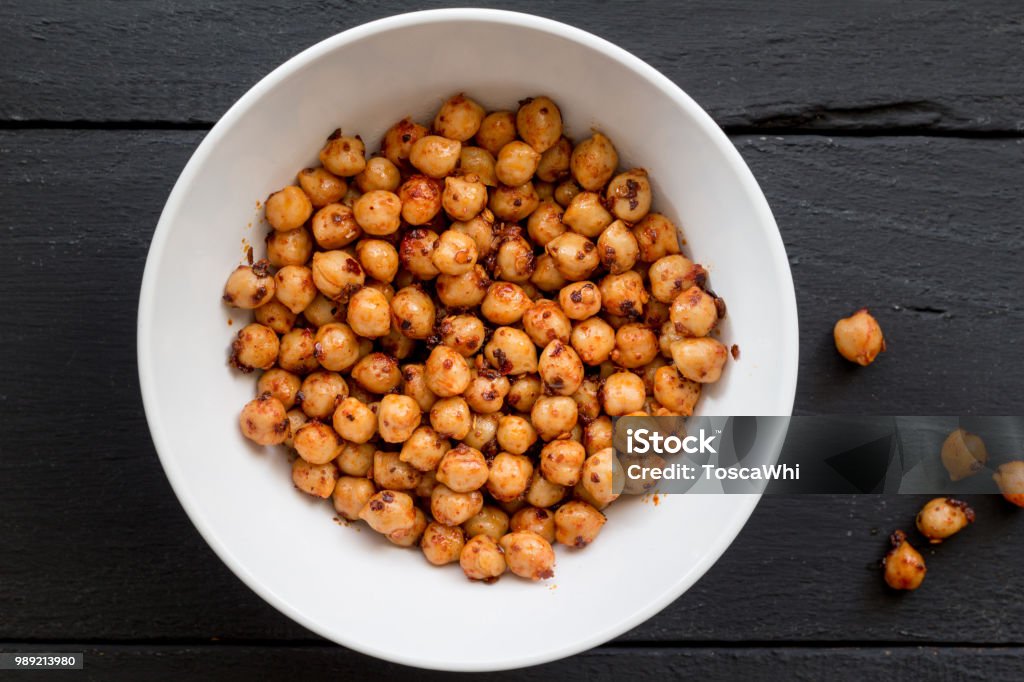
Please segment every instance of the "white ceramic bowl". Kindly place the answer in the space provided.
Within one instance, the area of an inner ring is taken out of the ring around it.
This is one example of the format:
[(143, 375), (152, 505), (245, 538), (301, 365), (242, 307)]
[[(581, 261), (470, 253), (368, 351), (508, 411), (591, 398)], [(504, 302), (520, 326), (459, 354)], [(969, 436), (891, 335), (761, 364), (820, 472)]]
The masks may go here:
[(528, 15), (466, 8), (407, 14), (367, 24), (322, 41), (273, 71), (235, 104), (206, 137), (182, 173), (165, 206), (150, 249), (140, 299), (138, 330), (139, 370), (146, 414), (160, 458), (177, 496), (206, 541), (241, 579), (279, 610), (320, 635), (370, 655), (425, 668), (476, 671), (518, 667), (550, 661), (598, 645), (641, 623), (677, 598), (713, 564), (738, 533), (757, 502), (757, 496), (668, 496), (657, 506), (635, 499), (613, 505), (600, 539), (582, 552), (559, 548), (555, 580), (536, 584), (508, 576), (491, 586), (467, 581), (457, 567), (431, 568), (417, 550), (398, 550), (368, 530), (336, 525), (330, 505), (294, 491), (283, 451), (251, 447), (238, 432), (237, 413), (253, 394), (255, 377), (237, 374), (226, 366), (227, 345), (245, 318), (228, 310), (219, 300), (224, 281), (243, 253), (243, 238), (260, 250), (265, 229), (254, 206), (272, 191), (294, 181), (295, 171), (313, 163), (326, 135), (337, 127), (363, 136), (372, 150), (388, 125), (408, 114), (427, 122), (444, 97), (463, 90), (490, 108), (513, 107), (519, 98), (544, 92), (560, 104), (569, 134), (581, 139), (595, 126), (614, 140), (624, 166), (641, 165), (650, 171), (657, 208), (681, 224), (691, 253), (710, 267), (712, 287), (729, 302), (723, 338), (742, 347), (742, 355), (700, 402), (702, 414), (790, 414), (797, 376), (798, 336), (794, 290), (784, 248), (766, 200), (738, 153), (705, 112), (667, 78), (624, 50), (578, 29)]

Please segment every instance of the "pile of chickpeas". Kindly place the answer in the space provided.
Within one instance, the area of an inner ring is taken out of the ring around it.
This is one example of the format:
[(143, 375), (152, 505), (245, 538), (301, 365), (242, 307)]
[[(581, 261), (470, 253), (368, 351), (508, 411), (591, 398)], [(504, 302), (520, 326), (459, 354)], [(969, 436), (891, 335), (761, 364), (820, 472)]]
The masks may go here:
[(319, 154), (321, 166), (299, 171), (296, 182), (266, 199), (266, 259), (238, 267), (227, 280), (223, 299), (232, 306), (254, 310), (255, 321), (237, 332), (229, 362), (241, 372), (260, 371), (255, 398), (243, 408), (239, 422), (244, 436), (261, 445), (284, 444), (295, 451), (291, 477), (299, 491), (331, 500), (340, 518), (363, 521), (397, 546), (419, 546), (430, 564), (458, 563), (469, 579), (494, 581), (507, 571), (533, 581), (553, 577), (555, 543), (582, 549), (596, 538), (606, 520), (602, 512), (617, 496), (612, 491), (612, 417), (627, 415), (691, 415), (705, 385), (719, 380), (729, 352), (711, 333), (725, 313), (724, 302), (707, 288), (707, 271), (682, 254), (677, 227), (667, 216), (652, 211), (652, 188), (644, 168), (621, 169), (613, 142), (597, 131), (576, 144), (564, 135), (560, 108), (548, 97), (525, 99), (515, 111), (490, 111), (460, 93), (444, 102), (429, 128), (406, 118), (386, 131), (377, 154), (367, 158), (363, 139), (334, 131)]

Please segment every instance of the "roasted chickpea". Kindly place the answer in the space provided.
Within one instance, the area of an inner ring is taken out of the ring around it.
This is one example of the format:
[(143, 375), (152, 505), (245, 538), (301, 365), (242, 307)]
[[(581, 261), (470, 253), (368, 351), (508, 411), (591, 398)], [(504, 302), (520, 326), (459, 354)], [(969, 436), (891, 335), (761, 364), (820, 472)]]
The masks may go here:
[(461, 395), (468, 387), (472, 379), (470, 368), (465, 358), (457, 351), (444, 345), (439, 345), (434, 348), (426, 362), (425, 369), (426, 383), (431, 392), (440, 397), (451, 397)]
[(598, 509), (602, 509), (619, 497), (612, 489), (614, 457), (612, 448), (608, 447), (588, 457), (584, 463), (580, 482), (590, 498), (589, 502)]
[(495, 187), (498, 183), (495, 169), (496, 161), (493, 155), (485, 149), (478, 147), (468, 147), (464, 145), (461, 149), (457, 172), (464, 176), (476, 176), (476, 181), (488, 187)]
[(571, 395), (577, 391), (582, 383), (584, 376), (583, 364), (576, 351), (562, 341), (556, 339), (546, 346), (540, 356), (538, 364), (538, 371), (548, 390), (555, 395)]
[(478, 254), (475, 241), (466, 234), (452, 230), (447, 230), (441, 234), (433, 249), (431, 257), (434, 267), (441, 273), (449, 275), (460, 275), (472, 270), (476, 263)]
[(276, 300), (272, 300), (257, 308), (254, 312), (254, 316), (257, 323), (269, 328), (278, 334), (284, 334), (292, 330), (297, 316), (293, 313), (285, 306)]
[(667, 255), (680, 253), (678, 229), (667, 217), (659, 213), (648, 213), (642, 220), (633, 227), (633, 234), (637, 241), (639, 248), (640, 260), (651, 264)]
[(497, 245), (497, 239), (494, 228), (494, 215), (488, 210), (484, 210), (481, 214), (469, 221), (455, 221), (450, 225), (450, 229), (460, 232), (469, 236), (475, 241), (477, 247), (478, 259), (482, 259), (493, 252)]
[(513, 516), (510, 523), (510, 527), (513, 532), (529, 531), (538, 535), (550, 543), (555, 541), (554, 513), (546, 509), (530, 506), (519, 510)]
[(339, 249), (350, 244), (361, 236), (363, 232), (355, 218), (352, 208), (341, 203), (332, 203), (324, 206), (317, 211), (311, 222), (313, 236), (319, 246), (325, 249)]
[(499, 185), (492, 189), (488, 206), (491, 211), (497, 218), (510, 222), (519, 222), (532, 213), (539, 204), (539, 198), (534, 187), (530, 181), (518, 186)]
[(367, 479), (348, 476), (341, 476), (337, 481), (331, 497), (336, 512), (342, 517), (350, 521), (358, 520), (360, 511), (374, 494), (376, 489), (373, 483)]
[(644, 287), (643, 280), (640, 274), (635, 271), (630, 271), (620, 274), (611, 274), (601, 279), (600, 288), (603, 309), (609, 314), (630, 319), (635, 319), (642, 316), (644, 306), (649, 299), (649, 295)]
[(958, 481), (973, 475), (982, 469), (988, 460), (988, 454), (986, 446), (981, 438), (962, 429), (955, 429), (945, 440), (942, 446), (940, 455), (942, 463), (949, 473), (951, 480)]
[(509, 522), (508, 515), (498, 507), (488, 505), (483, 507), (478, 513), (464, 523), (462, 527), (467, 536), (474, 537), (478, 535), (485, 535), (497, 541), (508, 532)]
[(334, 300), (347, 301), (350, 294), (363, 286), (365, 282), (365, 275), (358, 261), (348, 253), (344, 251), (335, 250), (315, 253), (312, 260), (312, 275), (316, 286), (326, 297)]
[(402, 393), (414, 399), (424, 412), (429, 411), (437, 400), (437, 396), (427, 387), (424, 365), (416, 364), (404, 365), (401, 371), (402, 381)]
[(411, 547), (419, 542), (427, 526), (427, 519), (424, 513), (417, 507), (414, 512), (415, 516), (414, 524), (411, 527), (394, 531), (386, 535), (387, 539), (394, 544), (401, 547)]
[(594, 191), (600, 190), (611, 178), (618, 164), (618, 155), (610, 140), (605, 136), (599, 133), (595, 134), (576, 145), (572, 152), (570, 160), (570, 170), (575, 181), (585, 190)]
[(573, 320), (586, 320), (599, 313), (602, 307), (601, 293), (598, 286), (589, 281), (571, 283), (562, 288), (559, 294), (559, 304), (566, 317)]
[[(315, 370), (320, 364), (316, 355), (315, 337), (311, 329), (294, 329), (281, 336), (278, 356), (278, 364), (281, 368), (293, 373), (303, 375)], [(332, 366), (326, 369), (334, 369)]]
[(496, 435), (500, 414), (474, 414), (472, 418), (472, 425), (469, 431), (462, 440), (463, 444), (486, 453), (492, 453), (496, 447)]
[(520, 416), (501, 416), (496, 435), (498, 444), (501, 449), (513, 455), (520, 455), (528, 451), (537, 440), (537, 434), (533, 427), (528, 420)]
[(459, 526), (448, 526), (431, 521), (427, 526), (420, 541), (420, 545), (425, 557), (431, 564), (439, 566), (454, 562), (459, 560), (465, 543), (464, 533)]
[(515, 140), (517, 133), (514, 113), (507, 111), (497, 111), (489, 114), (484, 118), (476, 135), (476, 143), (493, 155), (497, 155), (502, 147)]
[(584, 502), (575, 500), (561, 506), (555, 514), (556, 540), (560, 543), (576, 548), (582, 548), (593, 542), (599, 533), (606, 520), (603, 514), (592, 506)]
[(488, 362), (503, 375), (517, 375), (527, 373), (533, 373), (537, 371), (537, 354), (536, 347), (528, 335), (524, 331), (509, 327), (498, 327), (484, 349), (484, 355)]
[(535, 258), (532, 245), (521, 236), (521, 232), (518, 227), (511, 227), (505, 234), (500, 242), (494, 262), (493, 271), (495, 278), (502, 280), (524, 284), (529, 280), (535, 270)]
[(445, 179), (445, 184), (442, 196), (442, 205), (448, 215), (454, 220), (467, 221), (475, 217), (486, 207), (488, 195), (486, 186), (477, 175), (469, 174), (461, 176), (450, 176)]
[(391, 282), (399, 270), (399, 260), (397, 250), (388, 242), (375, 239), (363, 239), (355, 246), (356, 254), (363, 269), (370, 277), (383, 282)]
[(520, 498), (526, 491), (530, 483), (534, 468), (529, 458), (521, 454), (514, 454), (507, 452), (499, 452), (491, 462), (489, 476), (487, 482), (487, 489), (494, 498), (499, 501), (510, 501)]
[(631, 323), (621, 326), (616, 332), (616, 347), (610, 355), (612, 362), (627, 369), (634, 369), (642, 367), (652, 362), (659, 355), (659, 344), (657, 336), (653, 331), (644, 325)]
[(402, 379), (402, 374), (394, 357), (384, 353), (372, 352), (358, 360), (352, 368), (351, 377), (369, 392), (376, 394), (385, 394), (398, 387)]
[(460, 157), (461, 145), (459, 141), (435, 135), (427, 135), (415, 142), (410, 151), (409, 160), (415, 168), (431, 178), (440, 179), (452, 173)]
[(286, 410), (292, 409), (296, 402), (296, 398), (301, 386), (301, 380), (298, 376), (279, 368), (273, 368), (263, 373), (257, 383), (257, 396), (267, 394), (279, 401)]
[(314, 350), (315, 358), (323, 368), (333, 371), (342, 372), (349, 370), (359, 358), (359, 341), (355, 333), (347, 324), (339, 323), (330, 323), (320, 327), (316, 332)]
[(402, 214), (402, 202), (398, 195), (388, 190), (373, 190), (361, 195), (353, 206), (353, 214), (356, 221), (366, 234), (377, 236), (394, 234), (400, 226)]
[(275, 230), (290, 231), (302, 227), (312, 213), (313, 207), (309, 198), (301, 188), (296, 186), (288, 186), (270, 195), (265, 202), (265, 212), (267, 221)]
[(398, 490), (413, 490), (419, 485), (421, 478), (421, 472), (410, 464), (401, 460), (399, 453), (379, 451), (374, 452), (372, 471), (374, 481), (376, 486), (381, 489)]
[(611, 274), (619, 274), (630, 270), (635, 266), (639, 253), (639, 247), (635, 238), (629, 228), (620, 220), (616, 220), (607, 227), (600, 235), (597, 242), (597, 246), (600, 262)]
[(401, 203), (401, 217), (411, 225), (423, 225), (430, 222), (441, 210), (443, 202), (443, 191), (441, 183), (437, 180), (423, 175), (412, 175), (399, 188), (398, 193)]
[(646, 395), (644, 383), (640, 377), (630, 372), (622, 371), (617, 372), (606, 378), (600, 392), (600, 397), (606, 413), (611, 416), (620, 416), (639, 411), (643, 408)]
[(584, 447), (579, 443), (572, 440), (555, 440), (546, 444), (540, 454), (540, 469), (543, 476), (550, 482), (563, 486), (574, 486), (579, 480), (586, 455)]
[(387, 335), (391, 327), (391, 308), (385, 295), (378, 289), (371, 287), (364, 287), (353, 293), (346, 309), (346, 320), (352, 331), (360, 336), (368, 338), (377, 338)]
[(675, 414), (686, 416), (692, 415), (695, 406), (701, 395), (701, 384), (690, 380), (682, 376), (674, 366), (661, 366), (655, 371), (653, 386), (653, 393), (656, 400), (663, 406)]
[(531, 422), (541, 439), (545, 441), (550, 441), (569, 434), (576, 425), (578, 417), (578, 408), (576, 403), (571, 397), (563, 396), (546, 396), (536, 399), (531, 411)]
[(303, 459), (312, 464), (325, 464), (335, 459), (340, 452), (342, 444), (336, 433), (331, 427), (316, 420), (311, 420), (299, 428), (293, 436), (294, 448)]
[(456, 315), (447, 317), (442, 320), (439, 328), (441, 333), (441, 342), (446, 346), (451, 348), (467, 358), (472, 356), (478, 352), (482, 346), (486, 331), (482, 322), (476, 317), (472, 315)]
[(660, 258), (650, 266), (649, 273), (651, 292), (654, 298), (659, 301), (671, 304), (681, 293), (694, 287), (701, 288), (706, 281), (707, 275), (706, 270), (701, 266), (693, 263), (683, 255), (673, 254)]
[(551, 240), (545, 247), (546, 253), (552, 258), (559, 273), (567, 280), (571, 282), (585, 280), (596, 270), (600, 263), (596, 247), (593, 242), (581, 235), (573, 232), (567, 232)]
[(876, 319), (870, 314), (866, 308), (862, 308), (849, 317), (839, 320), (834, 326), (834, 338), (836, 347), (840, 354), (846, 359), (862, 366), (867, 366), (873, 362), (879, 353), (887, 349), (882, 331)]
[(632, 169), (614, 177), (609, 184), (606, 191), (606, 197), (612, 212), (616, 218), (632, 223), (638, 222), (649, 212), (652, 200), (652, 192), (646, 170), (642, 169)]
[[(509, 394), (506, 398), (506, 403), (520, 412), (530, 412), (537, 398), (541, 396), (543, 387), (542, 383), (538, 376), (533, 374), (526, 374), (516, 379), (512, 384), (510, 388)], [(507, 447), (503, 449), (510, 450)]]
[(439, 273), (438, 268), (433, 264), (432, 257), (439, 240), (437, 233), (432, 230), (423, 228), (419, 228), (408, 231), (402, 238), (398, 249), (400, 261), (403, 267), (417, 279), (426, 280), (436, 277)]
[(256, 369), (270, 369), (275, 363), (279, 354), (280, 342), (275, 332), (268, 327), (257, 323), (252, 323), (240, 330), (231, 346), (230, 364), (245, 373), (249, 373)]
[(483, 505), (483, 495), (477, 490), (458, 492), (452, 490), (440, 482), (432, 491), (430, 502), (431, 512), (436, 520), (445, 525), (455, 526), (460, 525), (481, 511)]
[(567, 281), (558, 270), (552, 257), (545, 253), (536, 258), (535, 263), (535, 269), (533, 275), (531, 275), (530, 282), (540, 290), (546, 292), (552, 292), (557, 291), (565, 285)]
[(365, 479), (372, 469), (375, 447), (369, 443), (361, 443), (345, 442), (339, 454), (334, 461), (343, 474)]
[(714, 298), (697, 286), (692, 286), (677, 296), (672, 303), (670, 310), (670, 318), (677, 332), (685, 337), (700, 337), (707, 336), (718, 322), (718, 307)]
[(465, 575), (472, 580), (495, 581), (506, 571), (506, 564), (503, 552), (492, 538), (486, 535), (478, 535), (469, 540), (465, 545), (460, 555), (460, 565)]
[(335, 175), (343, 177), (351, 177), (357, 175), (364, 170), (366, 164), (365, 153), (365, 145), (359, 137), (343, 136), (339, 128), (328, 138), (328, 142), (319, 154), (320, 162), (327, 170)]
[(718, 381), (729, 353), (725, 346), (716, 340), (708, 337), (692, 339), (684, 339), (673, 343), (671, 348), (673, 360), (680, 373), (689, 380), (701, 383), (713, 383)]
[(571, 396), (577, 404), (578, 415), (584, 423), (588, 423), (601, 415), (601, 403), (599, 397), (600, 383), (595, 379), (584, 379), (577, 390)]
[(572, 146), (570, 141), (562, 136), (555, 144), (543, 152), (536, 171), (537, 178), (544, 182), (555, 183), (562, 179), (569, 174)]
[(300, 457), (292, 461), (292, 477), (293, 483), (297, 489), (305, 493), (324, 499), (331, 497), (339, 476), (336, 468), (333, 463), (313, 464)]
[(439, 134), (449, 139), (464, 142), (476, 135), (485, 116), (485, 111), (478, 103), (460, 93), (448, 99), (442, 106), (434, 118), (433, 127)]
[(310, 269), (303, 266), (289, 265), (280, 269), (275, 276), (276, 299), (296, 315), (304, 310), (311, 303), (318, 293)]
[(528, 144), (518, 141), (511, 141), (503, 146), (497, 154), (495, 170), (498, 181), (502, 184), (515, 187), (530, 181), (537, 169), (541, 155)]
[(344, 398), (348, 397), (348, 387), (344, 379), (338, 373), (321, 370), (311, 373), (302, 381), (300, 394), (302, 410), (311, 418), (324, 420), (332, 417), (338, 405)]
[(313, 247), (313, 240), (309, 232), (303, 226), (297, 229), (286, 231), (271, 231), (266, 238), (267, 258), (272, 265), (279, 267), (290, 265), (303, 265), (308, 262), (311, 256)]
[(521, 287), (511, 282), (500, 281), (490, 284), (481, 303), (481, 312), (486, 319), (492, 323), (505, 325), (517, 323), (521, 320), (526, 311), (532, 307), (533, 303)]
[(522, 319), (524, 329), (530, 336), (536, 345), (543, 347), (553, 340), (568, 342), (571, 332), (571, 322), (559, 306), (553, 301), (541, 299), (525, 312)]
[(562, 136), (562, 121), (560, 111), (556, 104), (549, 98), (544, 96), (525, 100), (521, 105), (516, 115), (516, 128), (518, 135), (538, 153), (542, 153), (553, 147)]
[(245, 265), (237, 267), (229, 277), (224, 289), (223, 300), (233, 307), (248, 309), (258, 308), (274, 298), (276, 287), (275, 278), (269, 274), (269, 261), (261, 260), (251, 266)]
[(417, 286), (407, 286), (396, 292), (391, 302), (391, 311), (393, 324), (402, 334), (411, 339), (425, 339), (433, 333), (435, 317), (435, 306), (429, 295)]
[(568, 206), (576, 195), (583, 190), (576, 182), (575, 180), (567, 179), (556, 186), (554, 190), (553, 197), (558, 204), (564, 207)]
[(406, 117), (391, 127), (385, 134), (381, 143), (381, 153), (396, 166), (400, 168), (407, 166), (412, 146), (419, 140), (428, 134), (429, 130), (424, 126), (413, 122), (410, 118)]
[(310, 201), (313, 207), (319, 208), (331, 203), (340, 201), (347, 191), (347, 184), (345, 180), (334, 175), (323, 168), (305, 168), (298, 173), (298, 183)]
[(379, 190), (394, 192), (401, 183), (400, 171), (395, 164), (383, 156), (368, 159), (363, 170), (355, 178), (356, 184), (363, 193), (367, 193)]
[(569, 205), (565, 210), (562, 220), (571, 230), (588, 238), (598, 237), (613, 221), (612, 215), (604, 208), (601, 196), (594, 192), (581, 192), (573, 197)]
[(362, 508), (359, 513), (359, 518), (367, 522), (373, 530), (385, 535), (412, 527), (415, 523), (416, 517), (414, 502), (411, 496), (403, 492), (384, 490), (373, 495)]
[(530, 530), (522, 530), (510, 533), (501, 538), (500, 545), (504, 551), (509, 570), (513, 573), (521, 577), (536, 581), (554, 577), (555, 554), (548, 540), (539, 534)]
[(439, 299), (444, 305), (454, 308), (461, 308), (474, 307), (481, 304), (484, 299), (491, 284), (491, 281), (483, 267), (475, 264), (469, 271), (460, 275), (441, 275), (437, 278), (436, 291)]
[(915, 590), (920, 586), (924, 579), (927, 570), (922, 556), (907, 540), (904, 531), (896, 530), (890, 538), (892, 548), (883, 561), (885, 582), (893, 589), (902, 590)]
[(597, 317), (591, 317), (579, 323), (573, 328), (570, 339), (573, 347), (585, 364), (593, 366), (599, 365), (607, 360), (614, 349), (616, 344), (616, 334), (614, 329), (603, 320)]
[(466, 401), (461, 398), (443, 398), (436, 402), (430, 410), (430, 424), (440, 435), (457, 440), (462, 440), (473, 426), (473, 416)]
[(1018, 507), (1024, 507), (1024, 461), (1017, 460), (1005, 463), (999, 466), (993, 478), (1005, 499)]
[(431, 471), (435, 469), (442, 458), (450, 449), (450, 444), (447, 439), (443, 437), (430, 427), (425, 425), (417, 428), (403, 445), (400, 455), (401, 462), (406, 462), (420, 471)]
[(239, 421), (242, 432), (245, 437), (260, 445), (274, 445), (282, 443), (290, 436), (290, 422), (283, 404), (268, 393), (263, 393), (257, 398), (246, 404), (241, 411)]
[(957, 533), (975, 520), (975, 513), (965, 502), (951, 498), (940, 497), (927, 502), (916, 517), (916, 524), (919, 531), (933, 544), (937, 544)]
[(607, 416), (601, 416), (586, 425), (582, 440), (588, 455), (592, 455), (606, 448), (612, 447), (613, 441), (613, 428), (611, 419)]
[(333, 416), (332, 421), (334, 429), (344, 440), (359, 444), (365, 443), (373, 437), (377, 430), (378, 418), (371, 408), (357, 398), (351, 396), (342, 400), (339, 404)]
[(540, 246), (545, 246), (554, 238), (566, 232), (567, 227), (562, 221), (564, 211), (554, 200), (543, 200), (538, 205), (536, 209), (530, 214), (527, 225), (527, 232), (534, 243)]
[(388, 443), (401, 443), (408, 439), (421, 422), (421, 411), (416, 401), (406, 395), (388, 394), (381, 399), (378, 411), (378, 431), (382, 439)]
[(498, 412), (503, 406), (505, 397), (510, 389), (509, 380), (496, 371), (489, 368), (484, 368), (474, 375), (472, 380), (462, 395), (474, 412), (480, 414), (492, 414)]

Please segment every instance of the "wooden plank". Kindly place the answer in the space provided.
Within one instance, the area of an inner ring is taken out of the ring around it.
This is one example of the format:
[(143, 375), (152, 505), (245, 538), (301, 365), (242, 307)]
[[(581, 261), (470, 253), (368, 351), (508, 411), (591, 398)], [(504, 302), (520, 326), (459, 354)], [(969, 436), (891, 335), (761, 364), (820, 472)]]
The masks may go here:
[[(174, 179), (201, 136), (200, 132), (52, 131), (0, 132), (3, 181), (8, 190), (4, 216), (5, 248), (0, 250), (0, 288), (10, 301), (0, 333), (0, 346), (31, 373), (0, 372), (0, 481), (0, 521), (5, 549), (0, 555), (0, 639), (156, 639), (309, 640), (313, 636), (264, 604), (227, 571), (199, 538), (170, 492), (149, 440), (136, 383), (134, 336), (137, 289), (153, 224)], [(1018, 218), (1024, 206), (1016, 188), (1020, 141), (897, 138), (745, 137), (735, 140), (769, 195), (789, 249), (800, 298), (803, 346), (798, 412), (856, 411), (901, 414), (936, 412), (1021, 413), (1021, 371), (1012, 354), (1024, 328), (1013, 284), (1020, 281)], [(680, 601), (624, 638), (634, 642), (842, 641), (1003, 644), (1024, 643), (1024, 575), (1018, 569), (1024, 519), (997, 498), (974, 498), (980, 522), (927, 557), (931, 572), (921, 592), (899, 596), (882, 589), (876, 564), (891, 528), (910, 525), (921, 498), (828, 496), (766, 499), (723, 560)], [(835, 316), (865, 303), (878, 308), (893, 348), (874, 368), (852, 372), (836, 359), (827, 339)]]
[[(573, 24), (613, 41), (651, 63), (693, 95), (722, 125), (863, 130), (985, 131), (1018, 134), (1024, 127), (1024, 92), (1018, 75), (1024, 71), (1023, 30), (1017, 2), (962, 3), (957, 0), (861, 3), (793, 1), (782, 3), (698, 0), (683, 3), (660, 1), (601, 4), (599, 10), (583, 0), (529, 0), (516, 4), (517, 9)], [(0, 121), (88, 121), (213, 122), (256, 81), (290, 56), (328, 36), (357, 25), (410, 9), (398, 1), (326, 2), (304, 5), (301, 10), (282, 0), (226, 0), (212, 5), (194, 0), (63, 3), (58, 13), (51, 4), (22, 0), (0, 4), (0, 60), (7, 65), (0, 77)], [(463, 3), (430, 0), (417, 6), (424, 9)], [(479, 5), (504, 6), (487, 0)]]
[[(1018, 681), (1024, 652), (1020, 647), (994, 648), (871, 647), (863, 648), (643, 648), (605, 647), (549, 664), (487, 675), (496, 680), (544, 681), (553, 679), (630, 680), (644, 681), (682, 679), (697, 673), (702, 680), (768, 679), (837, 680), (889, 679), (914, 680), (954, 679), (959, 680)], [(293, 680), (297, 674), (313, 679), (342, 676), (346, 680), (414, 679), (427, 681), (452, 679), (452, 674), (390, 664), (338, 647), (327, 646), (113, 645), (69, 644), (24, 646), (0, 643), (3, 651), (84, 652), (84, 680), (173, 680), (190, 679), (251, 680), (256, 669), (260, 680)]]

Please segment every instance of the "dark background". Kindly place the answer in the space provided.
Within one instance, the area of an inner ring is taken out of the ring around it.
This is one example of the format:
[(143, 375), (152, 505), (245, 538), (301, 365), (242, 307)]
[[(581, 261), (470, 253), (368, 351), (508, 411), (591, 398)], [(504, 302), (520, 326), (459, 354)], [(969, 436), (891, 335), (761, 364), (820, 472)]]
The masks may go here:
[[(135, 318), (144, 258), (162, 205), (185, 161), (217, 118), (256, 81), (290, 55), (345, 28), (409, 8), (393, 2), (50, 2), (21, 0), (0, 4), (0, 290), (4, 295), (0, 342), (0, 650), (85, 651), (86, 678), (165, 679), (200, 676), (290, 678), (302, 673), (355, 677), (419, 673), (344, 650), (309, 633), (261, 601), (226, 569), (198, 536), (172, 494), (151, 444), (140, 402), (135, 361)], [(572, 23), (615, 42), (656, 66), (696, 98), (729, 133), (764, 189), (783, 234), (796, 283), (801, 327), (801, 366), (796, 413), (937, 414), (1022, 414), (1024, 314), (1020, 308), (1024, 160), (1024, 25), (1019, 3), (598, 2), (523, 2), (516, 8)], [(671, 678), (879, 677), (1020, 679), (1024, 665), (1024, 514), (995, 497), (971, 497), (979, 522), (937, 550), (925, 550), (929, 576), (916, 594), (894, 594), (883, 588), (877, 563), (892, 528), (909, 529), (923, 498), (856, 496), (765, 497), (735, 544), (700, 582), (664, 612), (614, 642), (572, 659), (503, 677)], [(890, 350), (868, 370), (847, 366), (833, 350), (829, 333), (835, 319), (867, 304), (884, 327)]]

